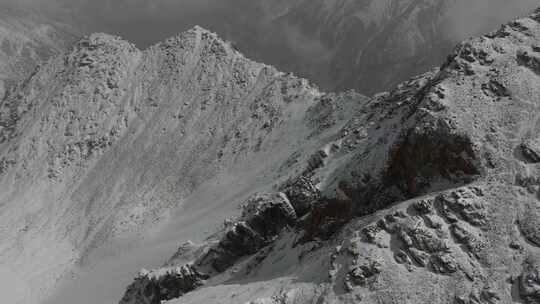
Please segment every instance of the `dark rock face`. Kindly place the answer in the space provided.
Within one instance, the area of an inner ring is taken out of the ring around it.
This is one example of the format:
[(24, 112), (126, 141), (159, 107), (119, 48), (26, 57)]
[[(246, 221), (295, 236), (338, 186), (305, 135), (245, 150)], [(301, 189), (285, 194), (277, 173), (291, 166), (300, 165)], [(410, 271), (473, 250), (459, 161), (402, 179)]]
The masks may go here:
[(193, 266), (189, 265), (185, 265), (180, 267), (154, 272), (142, 271), (132, 284), (128, 288), (120, 303), (125, 304), (159, 304), (163, 301), (169, 300), (180, 297), (185, 293), (193, 290), (202, 285), (207, 276), (197, 272)]
[(247, 200), (244, 204), (241, 219), (250, 227), (265, 239), (269, 240), (280, 232), (284, 227), (293, 225), (297, 219), (297, 215), (293, 206), (285, 194), (281, 193), (276, 193), (272, 194), (258, 194)]
[(257, 194), (247, 200), (243, 206), (243, 211), (239, 221), (233, 223), (216, 245), (210, 247), (205, 254), (195, 260), (194, 263), (175, 268), (171, 270), (167, 268), (150, 272), (142, 272), (128, 288), (120, 304), (157, 304), (161, 301), (181, 297), (184, 293), (192, 291), (203, 285), (204, 281), (214, 274), (224, 272), (236, 263), (240, 258), (257, 253), (261, 249), (273, 242), (278, 235), (284, 228), (294, 225), (297, 219), (294, 209), (284, 193), (274, 193), (272, 194)]
[(232, 228), (226, 232), (225, 237), (221, 239), (217, 246), (210, 248), (209, 252), (201, 259), (197, 261), (197, 265), (201, 266), (210, 265), (216, 272), (223, 272), (233, 265), (239, 259), (244, 256), (253, 254), (265, 246), (268, 242), (264, 240), (262, 236), (255, 231), (244, 222), (234, 223)]
[(284, 192), (290, 201), (294, 208), (298, 217), (305, 215), (320, 198), (320, 192), (308, 177), (301, 176), (287, 183), (284, 187), (285, 188)]
[[(386, 183), (391, 184), (397, 184), (407, 196), (412, 197), (420, 194), (422, 190), (430, 186), (428, 182), (439, 176), (451, 180), (455, 180), (460, 181), (467, 176), (471, 177), (480, 173), (480, 169), (476, 163), (477, 156), (476, 156), (469, 138), (444, 132), (432, 132), (419, 134), (413, 131), (406, 138), (403, 143), (397, 144), (391, 154), (390, 166), (388, 170)], [(444, 127), (439, 127), (440, 130), (444, 130)]]
[(519, 51), (517, 55), (518, 62), (522, 65), (528, 68), (535, 73), (539, 75), (540, 75), (540, 56), (536, 53), (531, 54), (526, 51)]
[(282, 192), (275, 194), (257, 194), (246, 201), (243, 206), (243, 212), (239, 222), (234, 223), (217, 245), (211, 248), (206, 255), (196, 262), (196, 265), (202, 267), (210, 265), (216, 272), (222, 272), (229, 268), (239, 259), (244, 256), (253, 254), (272, 242), (283, 229), (288, 226), (293, 226), (297, 218), (294, 209), (287, 198)]

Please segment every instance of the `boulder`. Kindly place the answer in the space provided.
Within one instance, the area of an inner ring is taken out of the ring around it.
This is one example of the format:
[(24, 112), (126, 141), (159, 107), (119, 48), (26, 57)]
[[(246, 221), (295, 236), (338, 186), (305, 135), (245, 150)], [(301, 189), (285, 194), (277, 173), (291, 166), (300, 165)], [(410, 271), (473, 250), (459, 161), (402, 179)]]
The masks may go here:
[(295, 210), (284, 193), (275, 193), (273, 194), (257, 194), (250, 198), (243, 204), (242, 221), (245, 221), (247, 225), (253, 229), (263, 238), (268, 240), (277, 235), (282, 229), (288, 225), (293, 225), (297, 218)]
[(310, 211), (312, 207), (320, 198), (320, 192), (310, 179), (303, 176), (301, 176), (287, 183), (284, 187), (284, 192), (295, 210), (297, 215), (300, 217), (304, 215)]

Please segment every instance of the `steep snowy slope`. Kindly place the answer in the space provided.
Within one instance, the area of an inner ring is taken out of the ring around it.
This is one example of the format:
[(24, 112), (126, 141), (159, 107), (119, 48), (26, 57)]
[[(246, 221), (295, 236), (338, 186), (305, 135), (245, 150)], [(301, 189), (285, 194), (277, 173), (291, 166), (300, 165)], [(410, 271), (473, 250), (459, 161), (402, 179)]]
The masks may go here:
[(10, 87), (19, 83), (31, 74), (36, 68), (36, 66), (44, 62), (51, 57), (62, 52), (72, 43), (77, 39), (75, 30), (68, 26), (43, 17), (35, 13), (0, 5), (0, 97), (3, 97), (5, 92)]
[[(35, 303), (51, 290), (58, 280), (78, 282), (74, 277), (97, 270), (101, 277), (110, 277), (111, 271), (103, 266), (111, 259), (121, 265), (125, 256), (146, 256), (146, 261), (161, 263), (165, 254), (148, 257), (148, 248), (161, 245), (171, 253), (181, 233), (196, 241), (203, 241), (209, 234), (214, 233), (226, 218), (236, 216), (241, 198), (260, 188), (272, 188), (275, 184), (302, 169), (302, 161), (317, 153), (316, 149), (338, 130), (365, 98), (353, 93), (338, 96), (324, 95), (306, 81), (245, 58), (215, 35), (200, 28), (196, 28), (143, 51), (120, 39), (102, 34), (94, 34), (76, 43), (67, 53), (52, 60), (29, 79), (21, 89), (2, 104), (1, 110), (0, 180), (0, 269), (5, 297), (15, 303)], [(97, 285), (76, 283), (85, 292), (94, 292), (76, 303), (110, 302), (119, 298), (140, 264), (140, 259), (124, 266), (120, 281), (110, 282), (115, 288), (112, 295), (88, 287)], [(167, 213), (174, 208), (180, 208), (174, 213)]]
[[(120, 303), (183, 303), (418, 303), (540, 303), (539, 181), (540, 147), (538, 137), (540, 82), (540, 8), (531, 16), (511, 22), (495, 32), (461, 43), (438, 70), (424, 74), (400, 85), (389, 93), (380, 94), (358, 108), (352, 119), (327, 142), (317, 161), (306, 162), (297, 182), (288, 182), (271, 194), (253, 196), (245, 201), (242, 214), (225, 225), (222, 232), (201, 246), (187, 242), (161, 269), (141, 272), (127, 290)], [(302, 210), (305, 202), (312, 204), (310, 212), (304, 216)]]

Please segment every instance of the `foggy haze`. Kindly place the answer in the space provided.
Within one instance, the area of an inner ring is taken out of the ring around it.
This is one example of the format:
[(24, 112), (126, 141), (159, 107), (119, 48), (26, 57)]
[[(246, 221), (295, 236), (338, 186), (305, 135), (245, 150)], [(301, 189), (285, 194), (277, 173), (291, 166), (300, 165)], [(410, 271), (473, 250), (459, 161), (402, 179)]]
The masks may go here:
[[(140, 0), (1, 0), (0, 3), (6, 5), (39, 10), (60, 18), (71, 16), (80, 23), (79, 25), (89, 32), (101, 31), (119, 35), (135, 43), (142, 48), (157, 42), (164, 38), (183, 31), (195, 25), (199, 25), (227, 36), (234, 26), (246, 26), (245, 30), (250, 31), (273, 16), (262, 8), (268, 5), (263, 1), (229, 0), (158, 0), (154, 1)], [(499, 0), (454, 0), (455, 4), (454, 8), (451, 12), (451, 22), (448, 29), (449, 33), (459, 40), (492, 28), (498, 23), (502, 23), (528, 11), (538, 5), (538, 0), (517, 0), (513, 1)], [(277, 10), (286, 7), (287, 3), (298, 3), (298, 0), (290, 1), (275, 0), (273, 4), (278, 6)]]

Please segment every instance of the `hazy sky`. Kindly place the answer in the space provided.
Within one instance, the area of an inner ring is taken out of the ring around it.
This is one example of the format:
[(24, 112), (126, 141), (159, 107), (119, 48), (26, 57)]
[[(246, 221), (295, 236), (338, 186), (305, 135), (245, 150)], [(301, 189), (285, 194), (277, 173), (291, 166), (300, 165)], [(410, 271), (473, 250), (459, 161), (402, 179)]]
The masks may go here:
[(493, 30), (495, 25), (504, 23), (519, 16), (523, 15), (535, 8), (540, 6), (540, 0), (457, 0), (454, 10), (449, 13), (452, 14), (452, 23), (449, 27), (449, 33), (453, 34), (457, 40), (461, 40), (471, 35), (476, 35), (488, 31)]
[[(0, 0), (0, 3), (31, 7), (38, 10), (53, 11), (57, 14), (74, 15), (77, 21), (84, 23), (89, 31), (105, 31), (119, 34), (143, 47), (186, 29), (196, 24), (208, 27), (216, 31), (227, 31), (229, 27), (244, 23), (255, 23), (262, 18), (256, 4), (267, 2), (283, 3), (288, 1), (280, 0)], [(540, 5), (539, 0), (446, 0), (457, 2), (456, 6), (452, 14), (453, 23), (449, 27), (449, 33), (456, 36), (457, 40), (488, 30), (498, 23), (502, 23), (535, 7)]]

